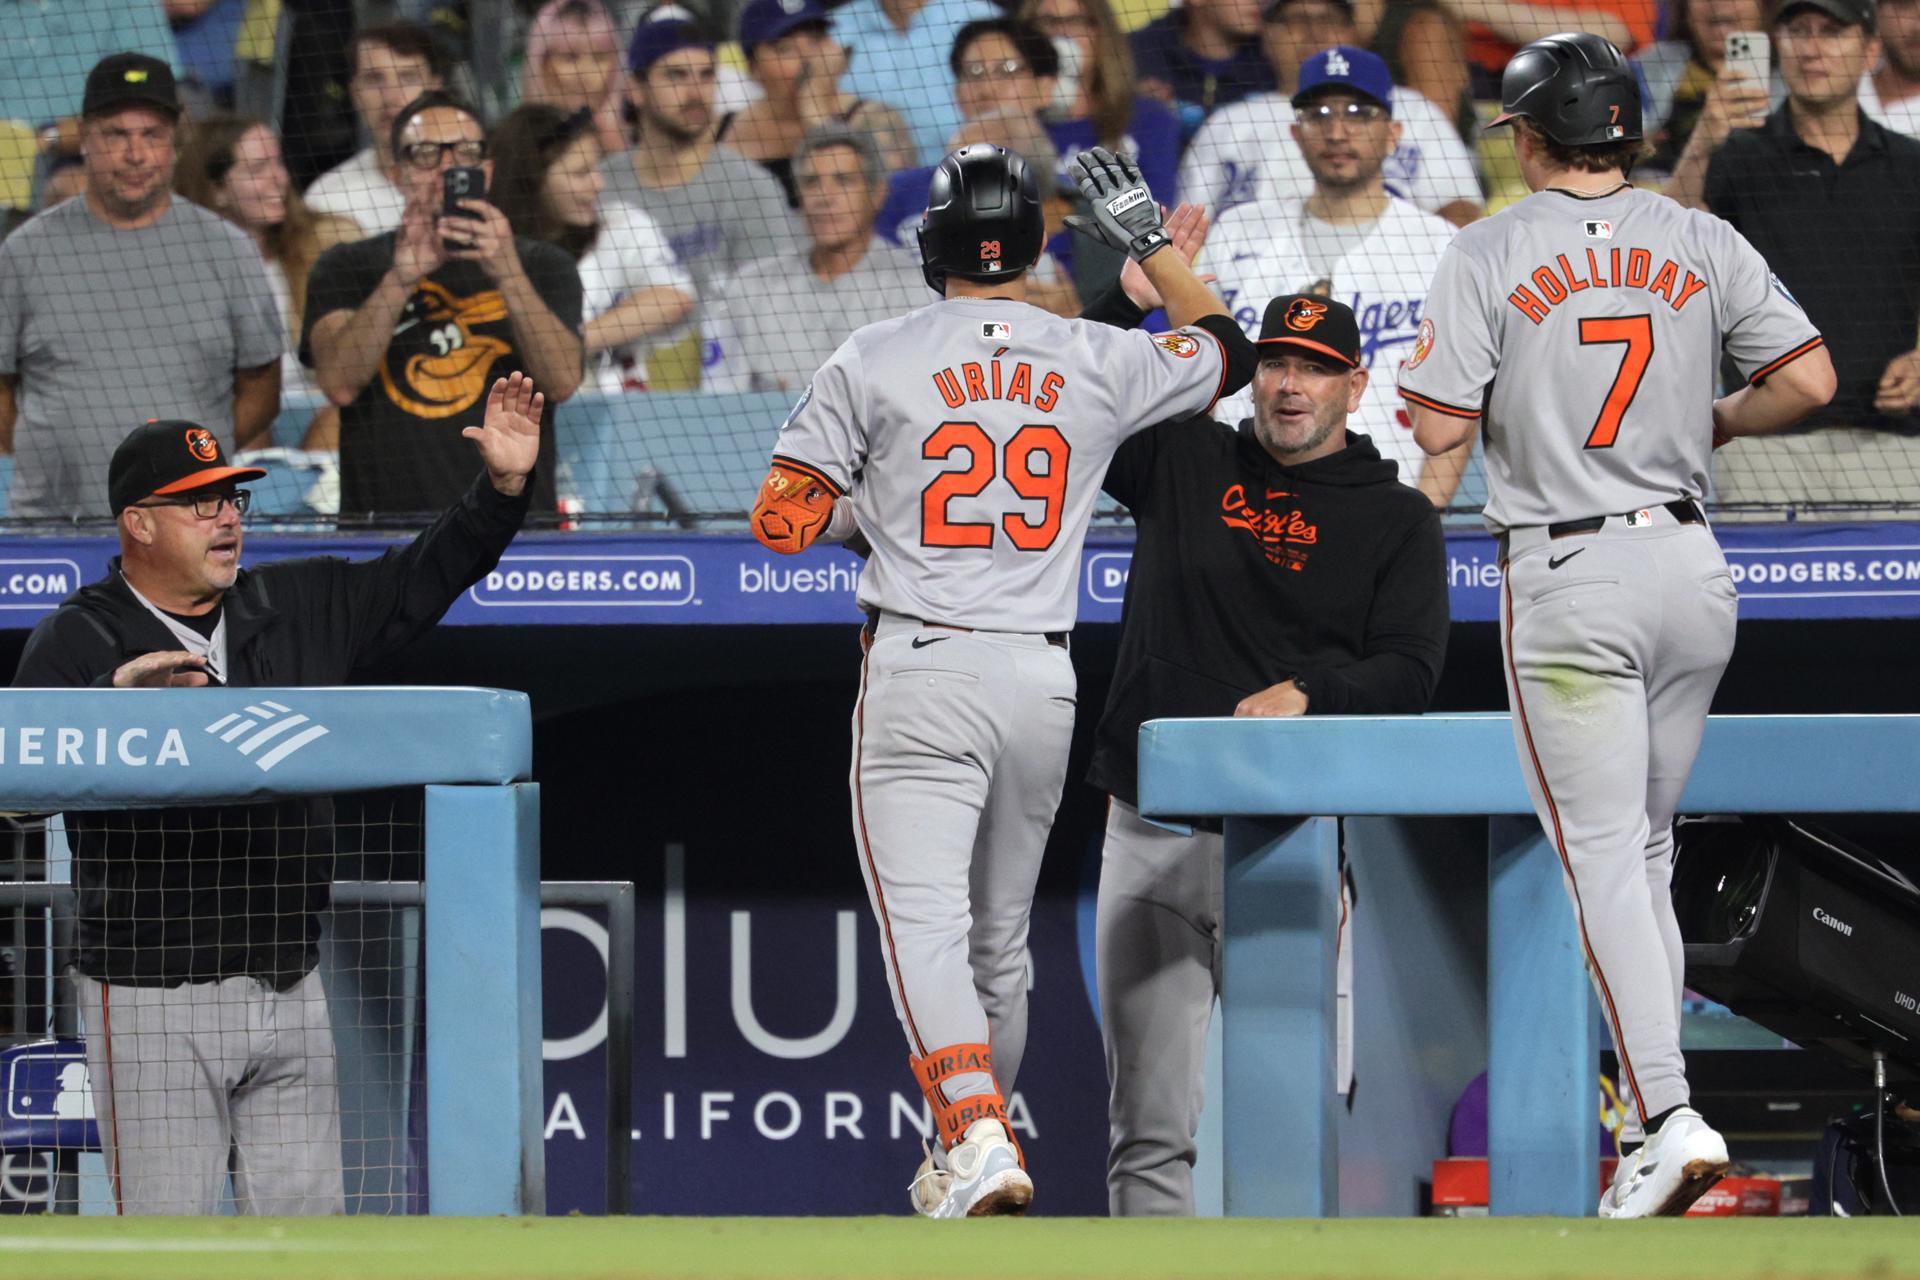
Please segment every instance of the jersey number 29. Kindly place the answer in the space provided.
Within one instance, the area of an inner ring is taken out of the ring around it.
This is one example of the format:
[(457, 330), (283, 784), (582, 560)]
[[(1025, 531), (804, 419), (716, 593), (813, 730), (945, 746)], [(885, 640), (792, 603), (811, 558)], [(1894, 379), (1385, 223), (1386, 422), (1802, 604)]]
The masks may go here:
[[(922, 490), (922, 545), (930, 547), (991, 547), (996, 533), (992, 522), (950, 521), (947, 508), (952, 498), (977, 496), (996, 478), (996, 451), (993, 441), (977, 423), (948, 421), (936, 428), (923, 442), (922, 457), (943, 462), (964, 451), (971, 460), (965, 468), (944, 470)], [(1019, 497), (1045, 503), (1037, 521), (1020, 512), (1007, 512), (999, 523), (1019, 550), (1044, 550), (1052, 545), (1060, 530), (1065, 499), (1070, 445), (1054, 426), (1031, 423), (1020, 428), (1005, 444), (998, 471)]]
[(1579, 325), (1579, 340), (1582, 346), (1620, 344), (1625, 348), (1617, 374), (1584, 446), (1587, 450), (1610, 448), (1615, 443), (1624, 415), (1636, 396), (1654, 351), (1651, 315), (1644, 313), (1620, 317), (1582, 318)]

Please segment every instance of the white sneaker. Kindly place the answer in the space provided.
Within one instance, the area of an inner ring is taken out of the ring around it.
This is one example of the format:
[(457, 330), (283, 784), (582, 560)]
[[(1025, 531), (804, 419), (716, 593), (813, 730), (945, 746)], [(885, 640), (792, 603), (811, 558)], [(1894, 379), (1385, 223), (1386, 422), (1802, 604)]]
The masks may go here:
[(935, 1164), (932, 1148), (923, 1141), (924, 1157), (909, 1188), (910, 1203), (917, 1214), (927, 1217), (935, 1217), (951, 1186), (952, 1174), (946, 1169)]
[(983, 1118), (968, 1128), (962, 1141), (946, 1152), (947, 1173), (950, 1179), (944, 1198), (929, 1216), (945, 1218), (1024, 1214), (1033, 1198), (1033, 1183), (1019, 1162), (1018, 1154), (999, 1121)]
[(1634, 1218), (1680, 1215), (1729, 1171), (1730, 1161), (1724, 1139), (1694, 1110), (1686, 1106), (1675, 1111), (1629, 1161), (1623, 1162), (1600, 1205), (1601, 1217)]

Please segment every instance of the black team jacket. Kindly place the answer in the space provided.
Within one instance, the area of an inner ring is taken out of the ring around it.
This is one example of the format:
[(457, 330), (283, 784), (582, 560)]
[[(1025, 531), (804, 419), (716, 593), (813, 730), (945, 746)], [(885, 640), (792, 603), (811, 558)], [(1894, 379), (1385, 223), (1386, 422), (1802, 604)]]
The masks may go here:
[[(327, 799), (290, 799), (259, 804), (67, 813), (77, 899), (76, 968), (88, 977), (127, 985), (163, 986), (251, 975), (285, 990), (316, 966), (319, 923), (333, 875), (332, 802)], [(534, 485), (514, 499), (498, 494), (483, 472), (464, 497), (410, 543), (363, 562), (323, 557), (283, 561), (241, 572), (224, 598), (229, 687), (336, 685), (430, 629), (465, 590), (492, 569), (521, 526)], [(114, 559), (106, 578), (81, 588), (36, 627), (23, 652), (14, 687), (107, 687), (117, 667), (142, 654), (180, 649), (180, 642), (129, 590)]]
[(1139, 529), (1125, 595), (1116, 670), (1096, 738), (1088, 781), (1117, 799), (1137, 805), (1137, 741), (1140, 724), (1154, 718), (1226, 716), (1248, 695), (1296, 676), (1307, 689), (1309, 715), (1422, 713), (1428, 705), (1442, 666), (1449, 622), (1445, 546), (1438, 516), (1425, 496), (1396, 480), (1396, 470), (1364, 435), (1350, 432), (1345, 450), (1303, 465), (1283, 467), (1256, 441), (1250, 420), (1237, 431), (1207, 418), (1159, 424), (1125, 441), (1112, 460), (1103, 488), (1130, 510)]

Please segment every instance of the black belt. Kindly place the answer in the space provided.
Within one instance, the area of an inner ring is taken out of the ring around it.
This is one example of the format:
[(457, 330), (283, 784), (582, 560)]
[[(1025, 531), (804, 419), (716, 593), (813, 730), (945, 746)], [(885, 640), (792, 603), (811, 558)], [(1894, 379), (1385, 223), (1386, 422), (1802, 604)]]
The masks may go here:
[[(1598, 532), (1609, 519), (1624, 518), (1629, 513), (1621, 513), (1617, 516), (1599, 516), (1576, 520), (1553, 523), (1547, 526), (1549, 537), (1554, 539)], [(1686, 498), (1663, 504), (1665, 509), (1681, 524), (1705, 524), (1705, 518), (1694, 499)]]
[[(907, 615), (896, 615), (917, 623), (922, 626), (973, 633), (976, 628), (912, 618)], [(1068, 632), (1048, 632), (1043, 634), (1047, 643), (1055, 647), (1068, 648)], [(875, 609), (866, 610), (868, 620), (865, 629), (870, 636), (876, 633), (881, 611)]]

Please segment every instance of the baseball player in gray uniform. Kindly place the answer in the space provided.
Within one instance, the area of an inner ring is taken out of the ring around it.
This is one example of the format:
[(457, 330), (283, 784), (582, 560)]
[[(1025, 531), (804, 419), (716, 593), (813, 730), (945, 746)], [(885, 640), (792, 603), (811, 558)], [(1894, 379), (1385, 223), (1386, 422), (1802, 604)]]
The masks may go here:
[(786, 554), (857, 527), (872, 545), (856, 596), (869, 615), (860, 693), (853, 715), (852, 814), (861, 867), (877, 920), (888, 982), (939, 1137), (911, 1187), (915, 1209), (934, 1218), (1025, 1212), (1034, 1190), (1005, 1117), (1026, 1040), (1029, 920), (1035, 882), (1063, 785), (1077, 693), (1066, 637), (1075, 620), (1081, 547), (1107, 463), (1123, 438), (1157, 421), (1199, 414), (1249, 381), (1257, 358), (1252, 344), (1171, 243), (1137, 167), (1096, 148), (1070, 166), (1093, 210), (1082, 228), (1137, 260), (1179, 328), (1158, 336), (1056, 317), (1024, 302), (1026, 275), (1041, 253), (1045, 227), (1034, 177), (1017, 154), (987, 143), (954, 151), (937, 167), (919, 237), (924, 276), (943, 301), (856, 331), (820, 369), (783, 426), (752, 520), (760, 541)]
[[(1484, 519), (1503, 540), (1502, 638), (1515, 738), (1535, 809), (1560, 858), (1591, 974), (1635, 1107), (1618, 1174), (1599, 1203), (1602, 1217), (1678, 1215), (1729, 1168), (1725, 1143), (1691, 1106), (1678, 1037), (1684, 954), (1670, 896), (1673, 817), (1735, 636), (1736, 590), (1701, 509), (1714, 445), (1787, 427), (1830, 398), (1836, 384), (1821, 337), (1752, 247), (1725, 223), (1628, 184), (1626, 173), (1643, 152), (1638, 84), (1619, 50), (1598, 35), (1555, 34), (1520, 49), (1504, 70), (1502, 124), (1514, 124), (1521, 168), (1533, 195), (1460, 233), (1441, 259), (1420, 334), (1400, 378), (1420, 446), (1431, 455), (1459, 445), (1483, 422), (1490, 492)], [(1715, 372), (1723, 348), (1749, 384), (1715, 400)]]

